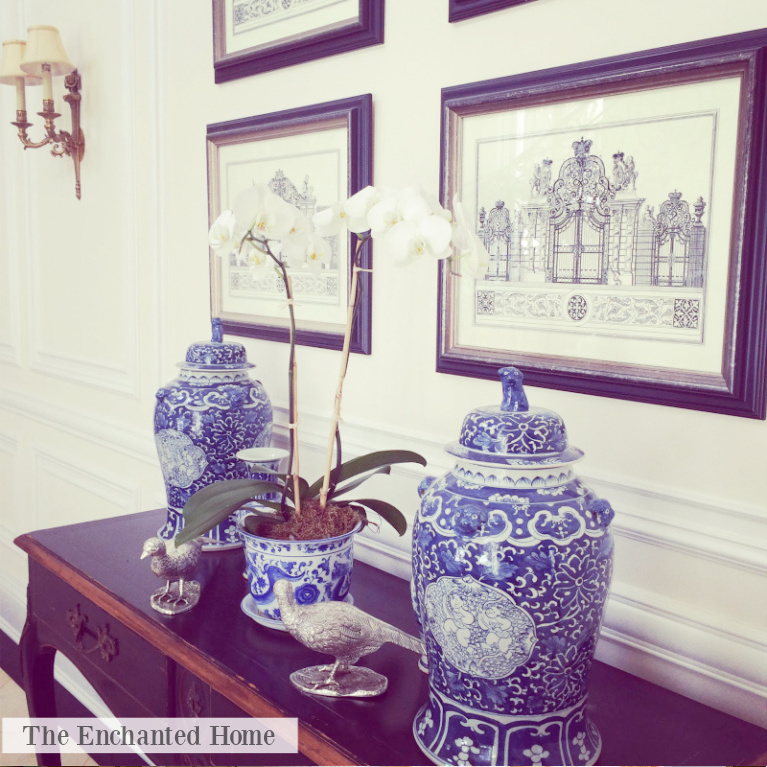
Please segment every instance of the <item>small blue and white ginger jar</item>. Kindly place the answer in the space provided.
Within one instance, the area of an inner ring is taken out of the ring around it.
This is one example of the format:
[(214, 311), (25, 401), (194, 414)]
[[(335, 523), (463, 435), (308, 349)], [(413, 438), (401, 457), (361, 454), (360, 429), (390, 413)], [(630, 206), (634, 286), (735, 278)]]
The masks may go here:
[[(155, 436), (160, 463), (165, 481), (168, 505), (166, 523), (157, 534), (165, 540), (173, 539), (183, 527), (182, 510), (187, 500), (198, 490), (218, 480), (248, 478), (248, 466), (235, 455), (245, 448), (268, 446), (271, 440), (273, 418), (270, 401), (261, 383), (250, 378), (249, 371), (255, 366), (248, 362), (244, 346), (238, 342), (222, 342), (220, 320), (213, 319), (212, 342), (195, 343), (189, 346), (178, 377), (157, 391), (154, 421)], [(242, 546), (234, 517), (230, 517), (205, 534), (208, 541), (203, 548), (214, 551)]]
[(594, 765), (601, 748), (601, 736), (586, 711), (589, 676), (611, 578), (613, 542), (608, 528), (614, 514), (608, 502), (599, 498), (576, 477), (572, 465), (583, 456), (579, 449), (569, 446), (563, 421), (554, 411), (529, 407), (518, 369), (502, 368), (503, 404), (478, 408), (465, 417), (459, 440), (446, 448), (456, 465), (446, 476), (421, 483), (422, 500), (413, 531), (413, 601), (428, 654), (429, 699), (416, 715), (413, 728), (416, 741), (427, 756), (438, 765)]

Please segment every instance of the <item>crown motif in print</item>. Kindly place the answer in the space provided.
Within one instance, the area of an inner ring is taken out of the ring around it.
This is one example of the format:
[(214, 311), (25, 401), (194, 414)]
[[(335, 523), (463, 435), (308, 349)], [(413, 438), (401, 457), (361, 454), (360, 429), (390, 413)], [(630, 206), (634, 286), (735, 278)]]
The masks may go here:
[(593, 142), (589, 139), (583, 139), (573, 142), (572, 146), (576, 158), (580, 160), (584, 159), (589, 153)]

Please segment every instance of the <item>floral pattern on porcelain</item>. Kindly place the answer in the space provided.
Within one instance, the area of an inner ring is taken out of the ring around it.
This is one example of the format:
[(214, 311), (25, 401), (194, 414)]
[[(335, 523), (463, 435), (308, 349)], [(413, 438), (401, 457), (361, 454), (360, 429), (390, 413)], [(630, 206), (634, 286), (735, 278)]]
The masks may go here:
[(497, 716), (491, 720), (476, 717), (472, 711), (437, 693), (430, 692), (428, 705), (423, 707), (414, 721), (413, 732), (421, 748), (436, 764), (475, 765), (497, 764), (502, 765), (593, 765), (601, 749), (601, 735), (586, 714), (586, 698), (582, 699), (569, 708), (550, 714), (535, 716)]
[(512, 427), (502, 419), (480, 410), (466, 417), (463, 423), (459, 442), (466, 447), (484, 452), (508, 455), (521, 453), (535, 455), (563, 449), (567, 441), (564, 426), (560, 418), (548, 411), (534, 411), (517, 419)]
[(244, 530), (240, 529), (244, 544), (247, 576), (250, 593), (259, 616), (270, 621), (281, 621), (281, 616), (273, 588), (277, 580), (286, 579), (293, 583), (295, 600), (300, 604), (310, 604), (326, 601), (342, 601), (348, 598), (353, 564), (353, 537), (361, 529), (358, 525), (354, 530), (344, 535), (328, 539), (312, 541), (294, 541), (274, 540), (253, 535)]
[[(187, 354), (187, 362), (181, 363), (179, 377), (157, 391), (154, 419), (154, 429), (159, 459), (165, 482), (168, 505), (166, 523), (157, 534), (165, 540), (173, 539), (183, 527), (182, 511), (186, 502), (195, 492), (218, 480), (247, 478), (247, 466), (235, 456), (240, 449), (270, 445), (272, 429), (272, 407), (262, 384), (249, 378), (248, 370), (254, 366), (245, 360), (245, 351), (241, 344), (221, 342), (220, 327), (214, 320), (214, 340), (208, 343), (192, 344)], [(230, 517), (207, 533), (206, 549), (234, 548), (241, 545), (234, 518)]]
[[(612, 539), (608, 529), (614, 510), (576, 478), (571, 465), (582, 453), (558, 441), (559, 452), (551, 453), (551, 441), (540, 461), (520, 453), (510, 467), (502, 454), (486, 453), (475, 463), (466, 458), (465, 443), (448, 447), (458, 458), (455, 469), (439, 479), (421, 483), (422, 500), (413, 531), (413, 595), (415, 610), (427, 648), (430, 695), (413, 724), (418, 746), (437, 763), (463, 764), (466, 737), (472, 740), (471, 764), (593, 764), (599, 752), (599, 735), (585, 714), (588, 679), (612, 572)], [(498, 434), (497, 421), (503, 421), (506, 434), (514, 433), (515, 424), (525, 420), (527, 412), (483, 408), (473, 412), (493, 414), (489, 429)], [(519, 442), (508, 439), (507, 446), (513, 450)]]

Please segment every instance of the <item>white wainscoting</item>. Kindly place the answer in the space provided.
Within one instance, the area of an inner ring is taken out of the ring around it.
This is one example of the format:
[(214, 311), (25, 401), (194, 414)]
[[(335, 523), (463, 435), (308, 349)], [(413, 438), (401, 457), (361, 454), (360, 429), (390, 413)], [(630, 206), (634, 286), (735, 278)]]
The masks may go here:
[[(764, 617), (753, 604), (744, 607), (741, 620), (724, 619), (715, 609), (704, 610), (691, 603), (671, 582), (666, 592), (643, 590), (638, 584), (615, 578), (612, 585), (597, 657), (609, 664), (758, 725), (767, 728), (767, 635), (764, 630)], [(667, 488), (631, 486), (629, 479), (594, 475), (582, 477), (587, 484), (608, 498), (617, 512), (613, 527), (619, 557), (621, 539), (634, 540), (646, 548), (645, 556), (652, 558), (660, 551), (672, 558), (679, 553), (707, 563), (707, 569), (721, 568), (723, 579), (736, 584), (740, 578), (753, 591), (767, 593), (767, 521), (760, 509), (690, 496)], [(426, 440), (421, 436), (396, 434), (375, 426), (343, 423), (344, 460), (374, 450), (405, 448), (420, 452), (429, 462), (425, 470), (416, 464), (395, 468), (386, 481), (387, 498), (399, 506), (411, 524), (419, 502), (415, 489), (423, 476), (444, 474), (452, 464), (441, 443)], [(365, 532), (355, 542), (355, 555), (361, 560), (404, 578), (410, 578), (410, 536), (398, 539)], [(324, 453), (330, 420), (318, 414), (301, 414), (302, 461), (314, 468)], [(279, 422), (274, 431), (281, 445), (287, 442), (286, 415), (283, 408), (274, 408)], [(738, 518), (738, 535), (732, 533), (731, 519)]]

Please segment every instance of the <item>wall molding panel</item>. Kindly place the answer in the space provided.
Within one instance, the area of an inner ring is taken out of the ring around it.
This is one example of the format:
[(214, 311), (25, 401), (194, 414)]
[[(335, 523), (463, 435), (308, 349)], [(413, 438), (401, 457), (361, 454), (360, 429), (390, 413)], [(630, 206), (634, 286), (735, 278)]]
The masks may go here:
[[(119, 115), (118, 132), (107, 142), (109, 146), (119, 146), (119, 184), (113, 184), (110, 191), (116, 196), (110, 210), (119, 212), (119, 229), (103, 247), (105, 256), (121, 270), (124, 278), (113, 304), (113, 315), (108, 318), (92, 318), (94, 328), (105, 319), (112, 324), (119, 323), (120, 343), (93, 346), (99, 348), (97, 353), (62, 353), (60, 349), (46, 347), (42, 332), (45, 325), (56, 321), (56, 314), (46, 315), (48, 307), (41, 295), (42, 255), (47, 245), (38, 229), (29, 225), (30, 245), (30, 290), (28, 310), (28, 321), (30, 329), (30, 368), (39, 373), (64, 378), (85, 386), (94, 387), (138, 399), (140, 395), (138, 369), (140, 334), (138, 321), (139, 303), (139, 250), (137, 234), (141, 224), (137, 215), (137, 206), (140, 193), (135, 170), (139, 163), (140, 151), (135, 133), (135, 91), (133, 76), (139, 52), (134, 43), (133, 34), (135, 11), (132, 4), (120, 5), (124, 18), (117, 37), (120, 55), (122, 87), (111, 90), (111, 98), (116, 99), (111, 112)], [(87, 174), (83, 180), (83, 194), (88, 195)], [(91, 155), (90, 162), (98, 161), (98, 156)], [(99, 88), (98, 82), (90, 88)]]
[(743, 635), (735, 631), (720, 631), (716, 624), (716, 618), (692, 612), (682, 603), (675, 603), (675, 610), (657, 608), (658, 594), (649, 594), (649, 604), (621, 594), (621, 584), (614, 584), (597, 650), (598, 659), (705, 704), (763, 727), (767, 727), (767, 647), (763, 639), (748, 627), (742, 627)]
[(30, 420), (109, 449), (130, 458), (144, 462), (159, 469), (151, 423), (146, 424), (146, 429), (137, 428), (106, 417), (83, 413), (75, 409), (64, 407), (58, 402), (16, 393), (0, 390), (0, 407)]
[(45, 448), (33, 447), (33, 459), (35, 482), (35, 494), (34, 507), (38, 524), (43, 526), (55, 524), (46, 513), (41, 496), (47, 479), (59, 480), (97, 499), (99, 506), (105, 501), (117, 509), (117, 514), (130, 514), (140, 511), (140, 488), (135, 485), (130, 485), (104, 473), (99, 471), (97, 467), (73, 463), (70, 456), (65, 456)]
[(0, 515), (0, 543), (13, 538), (16, 533), (14, 525), (18, 513), (19, 497), (19, 479), (22, 475), (20, 464), (21, 442), (14, 436), (0, 432), (0, 461), (8, 462), (10, 485), (4, 487), (3, 503), (7, 506)]
[[(721, 499), (700, 499), (682, 491), (670, 488), (650, 489), (640, 483), (592, 472), (589, 476), (581, 475), (585, 483), (609, 499), (617, 513), (613, 525), (615, 534), (648, 544), (682, 552), (755, 575), (767, 576), (767, 514), (761, 509)], [(407, 444), (409, 448), (421, 453), (429, 461), (426, 469), (414, 464), (395, 468), (396, 474), (420, 479), (429, 475), (441, 476), (453, 467), (444, 449), (444, 442), (364, 424), (344, 422), (343, 427), (343, 443), (347, 457)], [(323, 415), (302, 412), (300, 435), (302, 445), (310, 452), (324, 455), (331, 420)], [(274, 406), (275, 420), (274, 434), (286, 445), (288, 437), (286, 407)], [(750, 535), (732, 533), (732, 516), (740, 518), (739, 532), (746, 527)], [(414, 494), (413, 505), (419, 501)]]
[[(722, 617), (654, 591), (643, 590), (616, 580), (612, 586), (597, 657), (615, 666), (761, 726), (767, 726), (767, 638), (754, 626), (730, 623), (722, 625)], [(616, 538), (632, 539), (648, 547), (648, 552), (663, 550), (682, 553), (757, 580), (767, 579), (767, 520), (760, 509), (719, 499), (702, 499), (673, 488), (652, 488), (620, 478), (593, 473), (583, 481), (603, 493), (617, 510), (613, 528)], [(343, 431), (345, 458), (406, 443), (430, 461), (425, 469), (417, 465), (398, 466), (386, 480), (391, 493), (406, 499), (400, 505), (411, 525), (419, 503), (414, 487), (426, 475), (442, 476), (452, 465), (439, 440), (395, 432), (373, 425), (344, 422)], [(367, 531), (355, 539), (355, 557), (408, 580), (411, 571), (409, 535), (390, 544)], [(303, 458), (320, 459), (324, 454), (331, 420), (323, 415), (302, 412), (300, 437)], [(285, 446), (288, 439), (286, 407), (275, 406), (275, 439)], [(731, 533), (733, 515), (742, 520), (739, 530), (748, 529), (752, 534), (748, 537)]]

